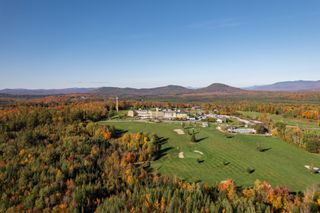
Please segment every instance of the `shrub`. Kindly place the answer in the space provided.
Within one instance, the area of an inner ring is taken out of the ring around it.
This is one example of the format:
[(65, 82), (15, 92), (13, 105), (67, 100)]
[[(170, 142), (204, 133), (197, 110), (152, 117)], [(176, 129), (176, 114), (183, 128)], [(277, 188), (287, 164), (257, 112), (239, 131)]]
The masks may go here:
[(308, 151), (314, 153), (319, 153), (320, 151), (320, 134), (318, 132), (314, 131), (307, 131), (309, 132), (305, 132), (303, 140), (305, 144), (307, 152)]
[(230, 162), (225, 160), (224, 159), (223, 163), (225, 166), (230, 164)]
[(203, 163), (205, 161), (203, 159), (197, 158), (197, 162), (199, 163)]
[(251, 174), (256, 171), (255, 170), (253, 167), (249, 167), (245, 170), (250, 174)]
[(308, 141), (306, 144), (306, 149), (308, 152), (315, 153), (319, 153), (320, 151), (320, 141)]

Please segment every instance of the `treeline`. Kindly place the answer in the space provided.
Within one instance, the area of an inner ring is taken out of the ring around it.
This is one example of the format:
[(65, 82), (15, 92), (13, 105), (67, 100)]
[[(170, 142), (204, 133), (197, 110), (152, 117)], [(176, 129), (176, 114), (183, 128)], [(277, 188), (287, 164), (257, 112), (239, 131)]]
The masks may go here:
[(250, 111), (262, 113), (268, 113), (277, 115), (281, 115), (285, 117), (294, 118), (300, 118), (318, 121), (320, 118), (320, 106), (317, 104), (302, 104), (274, 103), (265, 103), (250, 101), (251, 102), (245, 101), (236, 101), (238, 102), (230, 101), (228, 102), (206, 103), (201, 104), (203, 109), (209, 111), (216, 110), (222, 114), (237, 114), (238, 111)]
[(107, 212), (260, 212), (281, 212), (286, 211), (299, 212), (318, 212), (320, 208), (320, 190), (315, 187), (303, 193), (292, 193), (282, 187), (273, 188), (266, 182), (257, 181), (251, 188), (243, 188), (238, 186), (231, 180), (224, 181), (217, 186), (213, 187), (203, 183), (190, 183), (175, 178), (171, 178), (161, 175), (150, 167), (153, 160), (157, 159), (162, 156), (161, 138), (155, 135), (147, 135), (143, 133), (127, 133), (109, 126), (100, 125), (95, 122), (108, 117), (113, 110), (111, 106), (103, 102), (86, 102), (68, 103), (52, 103), (22, 104), (3, 108), (0, 112), (0, 212)]
[(320, 132), (317, 130), (310, 130), (306, 129), (306, 130), (299, 128), (301, 127), (293, 126), (289, 126), (282, 122), (277, 122), (273, 125), (274, 127), (272, 130), (272, 135), (277, 136), (278, 136), (285, 141), (296, 145), (299, 147), (304, 149), (312, 153), (320, 153)]

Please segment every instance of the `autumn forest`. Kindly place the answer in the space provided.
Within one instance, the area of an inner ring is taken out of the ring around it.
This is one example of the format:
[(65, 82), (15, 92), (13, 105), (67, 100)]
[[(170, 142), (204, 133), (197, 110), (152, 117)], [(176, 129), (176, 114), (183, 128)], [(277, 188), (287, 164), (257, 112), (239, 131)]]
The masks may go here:
[[(176, 177), (172, 178), (160, 173), (152, 168), (151, 164), (161, 157), (163, 135), (147, 134), (143, 132), (129, 133), (111, 126), (100, 125), (98, 121), (110, 119), (117, 115), (114, 102), (110, 100), (91, 99), (82, 101), (78, 96), (74, 97), (70, 96), (58, 97), (50, 97), (19, 101), (2, 105), (0, 113), (0, 151), (0, 188), (1, 192), (0, 205), (0, 212), (19, 212), (23, 211), (34, 212), (177, 212), (276, 212), (291, 211), (318, 212), (320, 207), (320, 193), (319, 188), (309, 188), (302, 192), (292, 192), (282, 186), (272, 188), (266, 180), (258, 180), (249, 187), (237, 186), (233, 180), (229, 179), (222, 182), (217, 185), (209, 185), (204, 182), (187, 182)], [(304, 118), (318, 122), (319, 107), (315, 105), (276, 104), (268, 103), (239, 102), (239, 104), (199, 103), (205, 112), (215, 110), (222, 114), (233, 115), (237, 114), (241, 111), (251, 111), (260, 112), (261, 118), (277, 135), (290, 143), (315, 153), (319, 153), (319, 134), (313, 134), (309, 137), (314, 140), (303, 140), (304, 131), (296, 127), (292, 130), (284, 124), (272, 122), (267, 113), (281, 115), (294, 118)], [(192, 107), (192, 104), (144, 101), (120, 101), (119, 105), (120, 111), (132, 108), (167, 107), (183, 108)]]

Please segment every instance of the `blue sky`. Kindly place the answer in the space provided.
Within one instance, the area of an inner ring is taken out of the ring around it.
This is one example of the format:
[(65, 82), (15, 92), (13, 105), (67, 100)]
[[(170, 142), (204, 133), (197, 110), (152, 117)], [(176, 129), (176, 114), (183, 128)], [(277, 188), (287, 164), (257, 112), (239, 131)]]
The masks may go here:
[(296, 79), (320, 80), (320, 1), (316, 0), (209, 0), (169, 0), (111, 0), (98, 1), (91, 0), (0, 0), (0, 88), (50, 88), (111, 86), (130, 87), (152, 87), (173, 84), (197, 87), (206, 86), (215, 82), (224, 83), (240, 87)]

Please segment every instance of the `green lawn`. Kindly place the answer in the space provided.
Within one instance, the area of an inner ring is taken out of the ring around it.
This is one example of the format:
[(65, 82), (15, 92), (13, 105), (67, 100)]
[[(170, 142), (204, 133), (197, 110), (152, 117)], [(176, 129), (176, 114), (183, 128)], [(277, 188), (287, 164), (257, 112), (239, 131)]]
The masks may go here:
[[(316, 121), (312, 121), (305, 119), (291, 118), (287, 118), (281, 115), (269, 114), (268, 112), (267, 114), (273, 121), (278, 122), (283, 122), (289, 125), (294, 126), (298, 126), (302, 128), (319, 128), (318, 124)], [(239, 111), (241, 114), (252, 119), (256, 119), (263, 113), (248, 111)]]
[[(158, 160), (152, 163), (152, 167), (163, 174), (171, 176), (176, 176), (189, 181), (194, 181), (201, 180), (213, 185), (228, 178), (234, 179), (238, 185), (250, 186), (257, 179), (269, 181), (273, 186), (280, 185), (284, 185), (295, 191), (302, 190), (311, 185), (316, 183), (320, 183), (320, 174), (312, 174), (304, 168), (304, 165), (309, 165), (320, 166), (320, 155), (312, 154), (275, 138), (259, 136), (245, 135), (238, 135), (232, 138), (228, 139), (220, 132), (213, 127), (203, 128), (196, 138), (203, 138), (203, 140), (197, 143), (191, 143), (189, 135), (179, 135), (172, 130), (182, 127), (179, 123), (156, 123), (120, 122), (100, 122), (104, 124), (114, 125), (117, 128), (134, 132), (142, 131), (148, 133), (155, 133), (162, 137), (168, 138), (168, 143), (165, 144), (163, 148), (171, 148), (165, 156)], [(257, 141), (265, 148), (272, 148), (265, 152), (261, 152), (257, 151)], [(255, 172), (249, 175), (246, 170), (249, 166), (255, 168)], [(184, 160), (178, 157), (178, 152), (184, 152)], [(205, 161), (199, 164), (196, 158), (203, 158)], [(231, 162), (228, 166), (223, 165), (223, 161)], [(193, 151), (195, 150), (203, 152), (203, 156)]]

